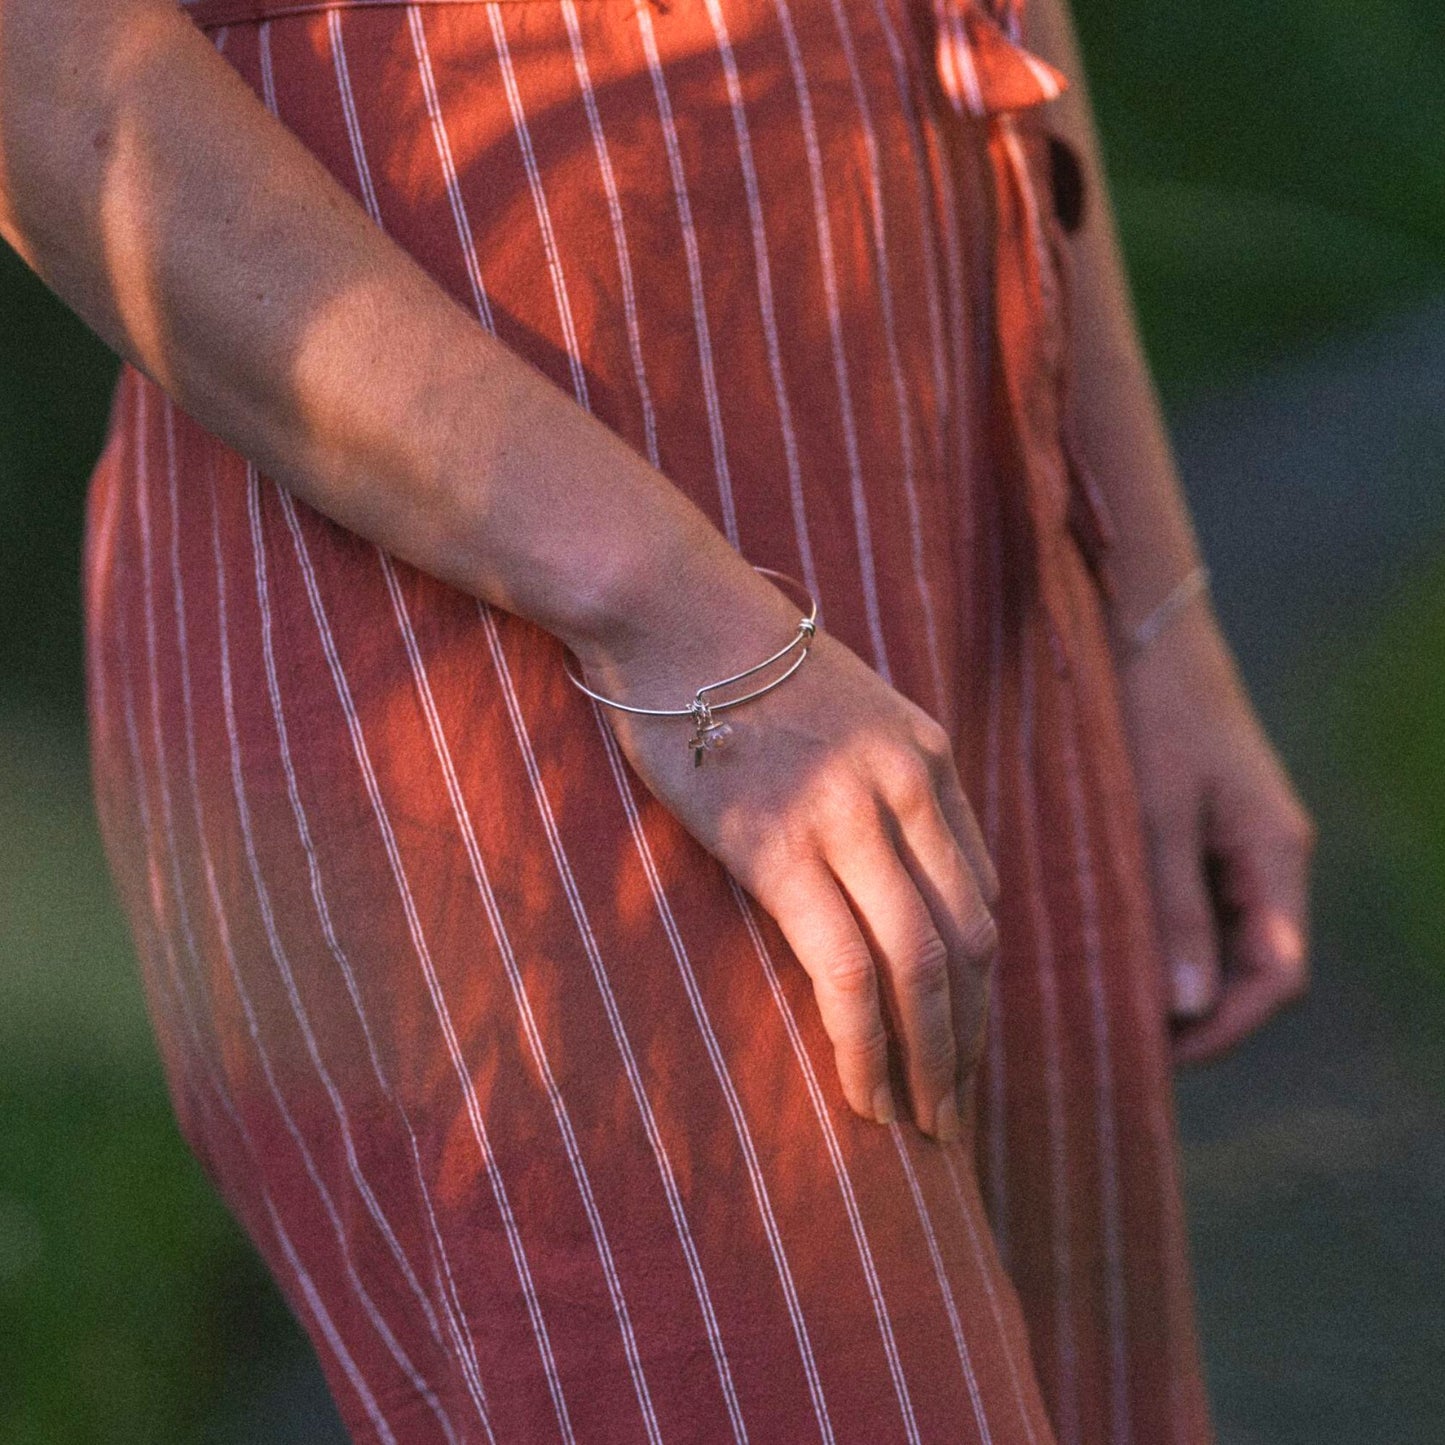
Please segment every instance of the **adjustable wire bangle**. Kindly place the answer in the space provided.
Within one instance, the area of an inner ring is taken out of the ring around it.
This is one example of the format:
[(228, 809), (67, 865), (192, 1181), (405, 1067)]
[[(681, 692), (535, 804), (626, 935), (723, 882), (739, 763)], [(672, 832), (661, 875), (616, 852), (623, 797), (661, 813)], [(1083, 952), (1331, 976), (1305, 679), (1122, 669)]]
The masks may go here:
[(1130, 630), (1121, 632), (1119, 640), (1125, 657), (1132, 658), (1147, 649), (1195, 597), (1209, 590), (1210, 574), (1208, 567), (1199, 563), (1186, 574), (1140, 623)]
[[(694, 728), (689, 742), (695, 767), (701, 765), (706, 753), (722, 747), (732, 733), (731, 724), (714, 721), (714, 714), (760, 696), (777, 686), (800, 667), (809, 652), (809, 642), (816, 632), (817, 602), (797, 580), (768, 567), (754, 565), (754, 570), (791, 584), (809, 596), (810, 610), (799, 621), (797, 635), (775, 653), (752, 667), (700, 687), (689, 705), (679, 708), (649, 708), (624, 703), (602, 696), (579, 679), (564, 657), (563, 668), (572, 682), (582, 691), (597, 701), (622, 711), (653, 716), (685, 716), (693, 718)], [(709, 702), (705, 694), (746, 678), (775, 663), (800, 644), (802, 650), (794, 662), (775, 679), (744, 695), (719, 702)]]

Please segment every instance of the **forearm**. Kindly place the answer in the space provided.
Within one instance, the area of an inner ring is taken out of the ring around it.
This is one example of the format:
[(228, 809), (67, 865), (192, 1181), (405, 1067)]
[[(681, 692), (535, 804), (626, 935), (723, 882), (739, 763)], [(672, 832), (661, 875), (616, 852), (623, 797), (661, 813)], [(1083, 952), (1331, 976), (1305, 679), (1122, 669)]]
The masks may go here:
[(1088, 203), (1082, 224), (1072, 238), (1073, 277), (1071, 355), (1075, 434), (1119, 529), (1109, 564), (1121, 622), (1127, 626), (1148, 613), (1198, 559), (1198, 548), (1159, 403), (1137, 329), (1094, 122), (1067, 0), (1032, 0), (1029, 44), (1068, 75), (1071, 88), (1049, 107), (1048, 123), (1075, 147), (1084, 167)]
[(170, 0), (0, 0), (0, 231), (40, 276), (116, 350), (165, 387), (192, 416), (320, 511), (445, 581), (535, 620), (583, 651), (662, 624), (649, 611), (676, 607), (643, 577), (711, 577), (745, 566), (703, 514), (641, 456), (490, 334), (381, 231), (313, 155), (275, 118)]

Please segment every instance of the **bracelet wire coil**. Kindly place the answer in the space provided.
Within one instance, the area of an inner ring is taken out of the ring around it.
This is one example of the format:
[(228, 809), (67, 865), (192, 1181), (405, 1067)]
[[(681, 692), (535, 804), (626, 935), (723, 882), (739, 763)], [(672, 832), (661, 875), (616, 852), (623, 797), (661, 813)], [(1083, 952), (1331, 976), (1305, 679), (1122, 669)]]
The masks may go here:
[[(700, 766), (705, 753), (722, 746), (731, 732), (730, 724), (716, 722), (713, 715), (759, 697), (778, 686), (796, 671), (808, 654), (810, 642), (817, 630), (817, 602), (797, 580), (774, 569), (754, 564), (754, 570), (795, 586), (809, 596), (810, 610), (800, 618), (796, 635), (770, 656), (758, 663), (734, 674), (699, 687), (690, 703), (681, 708), (651, 708), (625, 703), (607, 697), (591, 688), (579, 678), (564, 657), (563, 667), (569, 678), (578, 688), (596, 701), (619, 710), (642, 715), (692, 717), (695, 731), (689, 741), (695, 766)], [(718, 702), (710, 702), (705, 695), (755, 674), (779, 660), (801, 643), (801, 651), (796, 659), (777, 677), (748, 693)]]

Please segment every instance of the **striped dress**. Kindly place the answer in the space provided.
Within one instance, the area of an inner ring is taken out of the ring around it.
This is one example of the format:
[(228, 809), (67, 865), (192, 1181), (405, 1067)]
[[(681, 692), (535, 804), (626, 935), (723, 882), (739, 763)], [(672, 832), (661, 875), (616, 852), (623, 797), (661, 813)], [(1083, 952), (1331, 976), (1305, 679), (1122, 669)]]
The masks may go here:
[(1212, 1439), (1195, 1334), (1158, 957), (1139, 815), (1107, 636), (1100, 563), (1110, 524), (1068, 432), (1066, 231), (1078, 221), (1077, 166), (1046, 126), (1062, 78), (1020, 46), (1018, 6), (995, 0), (497, 0), (497, 4), (201, 0), (188, 9), (228, 61), (382, 226), (486, 327), (642, 452), (708, 514), (746, 559), (802, 579), (820, 603), (819, 622), (947, 727), (1001, 875), (1001, 955), (974, 1134), (955, 1144), (857, 1118), (845, 1105), (808, 980), (775, 924), (630, 771), (601, 708), (566, 680), (556, 637), (398, 560), (291, 496), (125, 366), (88, 496), (84, 576), (93, 781), (109, 862), (130, 924), (178, 1127), (308, 1332), (349, 1433), (358, 1442), (777, 1442), (1199, 1445)]

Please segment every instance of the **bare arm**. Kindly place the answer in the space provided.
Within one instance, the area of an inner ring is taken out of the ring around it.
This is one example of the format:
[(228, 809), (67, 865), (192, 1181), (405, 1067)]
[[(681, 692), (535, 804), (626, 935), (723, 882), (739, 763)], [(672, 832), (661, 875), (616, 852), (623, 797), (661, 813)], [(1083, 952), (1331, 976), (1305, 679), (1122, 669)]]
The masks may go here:
[[(0, 233), (95, 331), (171, 393), (188, 412), (322, 512), (449, 582), (533, 618), (571, 643), (590, 650), (624, 623), (649, 626), (633, 584), (646, 558), (690, 557), (737, 570), (724, 541), (675, 486), (490, 335), (384, 234), (300, 141), (265, 112), (254, 93), (169, 0), (5, 0), (0, 5)], [(603, 468), (607, 487), (584, 484)]]
[(1033, 44), (1069, 77), (1070, 87), (1049, 109), (1048, 123), (1071, 142), (1083, 163), (1088, 201), (1084, 222), (1074, 238), (1074, 404), (1079, 441), (1104, 490), (1120, 536), (1110, 565), (1123, 624), (1141, 619), (1199, 559), (1198, 546), (1181, 487), (1161, 411), (1136, 324), (1085, 77), (1066, 0), (1035, 0), (1030, 12)]
[[(595, 687), (643, 706), (677, 706), (698, 686), (766, 657), (797, 631), (797, 606), (750, 567), (679, 489), (524, 360), (497, 342), (374, 224), (312, 154), (277, 121), (171, 0), (0, 0), (0, 232), (41, 277), (110, 344), (168, 390), (196, 419), (322, 513), (441, 579), (537, 622), (574, 647)], [(746, 710), (763, 725), (695, 772), (672, 721), (609, 713), (627, 756), (649, 787), (774, 916), (811, 978), (848, 1102), (863, 1116), (891, 1118), (888, 1017), (919, 1126), (954, 1133), (983, 1032), (995, 882), (943, 728), (834, 638), (820, 632), (804, 667)]]
[[(1176, 1030), (1175, 1057), (1180, 1062), (1203, 1061), (1229, 1049), (1304, 990), (1307, 980), (1307, 877), (1315, 830), (1253, 713), (1233, 658), (1208, 605), (1200, 599), (1124, 671), (1124, 699), (1148, 830)], [(1070, 90), (1051, 107), (1050, 123), (1077, 149), (1091, 202), (1073, 243), (1073, 365), (1078, 438), (1119, 529), (1110, 565), (1120, 623), (1129, 628), (1150, 613), (1199, 559), (1198, 546), (1135, 319), (1067, 0), (1033, 0), (1031, 42), (1070, 78)]]

